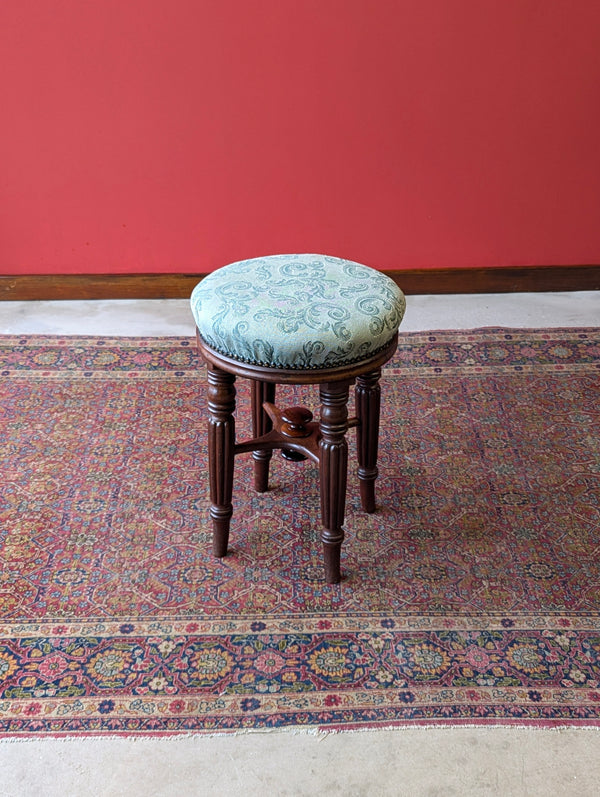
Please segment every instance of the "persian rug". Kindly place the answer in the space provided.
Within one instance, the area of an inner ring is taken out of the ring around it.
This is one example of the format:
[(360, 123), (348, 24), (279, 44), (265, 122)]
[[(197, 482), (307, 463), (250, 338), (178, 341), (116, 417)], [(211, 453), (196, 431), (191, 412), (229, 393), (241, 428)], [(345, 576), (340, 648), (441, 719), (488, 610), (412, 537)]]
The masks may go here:
[[(326, 585), (322, 573), (317, 472), (313, 463), (290, 464), (275, 454), (269, 493), (253, 492), (251, 455), (237, 458), (230, 555), (217, 561), (211, 555), (205, 435), (205, 372), (191, 339), (0, 337), (0, 736), (104, 734), (157, 735), (301, 726), (334, 729), (440, 724), (600, 725), (600, 329), (486, 330), (403, 334), (396, 357), (384, 371), (377, 513), (361, 513), (356, 475), (350, 472), (340, 585)], [(245, 382), (238, 381), (238, 430), (249, 425), (249, 393)], [(317, 406), (311, 389), (281, 389), (280, 400)]]

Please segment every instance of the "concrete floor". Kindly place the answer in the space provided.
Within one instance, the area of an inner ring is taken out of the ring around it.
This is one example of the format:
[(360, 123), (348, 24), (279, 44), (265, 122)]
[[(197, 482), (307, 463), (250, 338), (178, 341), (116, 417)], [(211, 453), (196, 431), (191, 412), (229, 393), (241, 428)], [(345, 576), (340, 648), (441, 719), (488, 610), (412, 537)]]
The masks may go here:
[[(169, 739), (89, 739), (0, 741), (0, 797), (88, 797), (129, 797), (261, 795), (346, 795), (350, 797), (470, 795), (595, 797), (600, 794), (600, 733), (593, 729), (542, 730), (518, 728), (463, 728), (400, 729), (324, 735), (288, 731), (209, 737), (197, 736)], [(600, 326), (600, 292), (571, 293), (435, 296), (410, 297), (402, 330), (473, 328), (483, 326), (541, 327), (572, 326)], [(178, 335), (194, 334), (187, 300), (143, 301), (0, 302), (0, 334)]]
[[(600, 292), (576, 292), (572, 293), (546, 293), (474, 294), (439, 296), (407, 296), (407, 310), (401, 326), (402, 331), (473, 328), (491, 326), (536, 327), (579, 326), (600, 326)], [(0, 302), (0, 334), (22, 334), (157, 335), (193, 335), (195, 331), (188, 300), (157, 300), (151, 301), (121, 300), (117, 301), (66, 301)]]

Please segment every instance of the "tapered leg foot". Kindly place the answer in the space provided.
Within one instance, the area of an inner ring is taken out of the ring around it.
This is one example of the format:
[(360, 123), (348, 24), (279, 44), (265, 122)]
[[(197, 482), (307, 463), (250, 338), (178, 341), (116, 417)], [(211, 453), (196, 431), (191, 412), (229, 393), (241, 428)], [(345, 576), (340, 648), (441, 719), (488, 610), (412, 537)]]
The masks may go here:
[[(251, 384), (252, 412), (252, 425), (253, 437), (258, 437), (265, 434), (273, 428), (272, 420), (263, 408), (265, 402), (275, 403), (275, 384), (253, 380)], [(269, 467), (272, 456), (272, 450), (253, 451), (254, 465), (254, 485), (257, 492), (264, 492), (268, 491)]]
[(211, 507), (210, 514), (213, 524), (213, 552), (216, 557), (224, 557), (227, 552), (230, 522), (232, 514), (232, 498), (235, 434), (235, 421), (233, 415), (235, 408), (235, 376), (211, 366), (208, 371), (208, 409), (209, 413), (208, 432), (208, 452)]
[(327, 583), (334, 584), (341, 582), (341, 568), (340, 564), (341, 556), (341, 542), (333, 545), (324, 544), (324, 563), (325, 579)]
[(357, 378), (355, 389), (356, 412), (359, 421), (357, 432), (358, 473), (362, 508), (366, 512), (371, 513), (375, 511), (375, 484), (378, 474), (377, 462), (380, 412), (380, 388), (379, 381), (381, 373), (381, 368)]
[(226, 556), (228, 548), (229, 531), (230, 527), (230, 522), (232, 515), (232, 507), (227, 507), (220, 513), (216, 507), (212, 507), (210, 512), (213, 524), (212, 550), (215, 557), (222, 558)]
[(321, 509), (323, 527), (322, 538), (324, 553), (325, 577), (328, 583), (337, 583), (341, 580), (340, 563), (340, 552), (344, 536), (343, 523), (344, 519), (347, 475), (348, 445), (345, 436), (347, 429), (347, 419), (348, 383), (325, 383), (320, 386), (321, 408), (320, 426), (321, 438), (319, 444), (320, 468)]

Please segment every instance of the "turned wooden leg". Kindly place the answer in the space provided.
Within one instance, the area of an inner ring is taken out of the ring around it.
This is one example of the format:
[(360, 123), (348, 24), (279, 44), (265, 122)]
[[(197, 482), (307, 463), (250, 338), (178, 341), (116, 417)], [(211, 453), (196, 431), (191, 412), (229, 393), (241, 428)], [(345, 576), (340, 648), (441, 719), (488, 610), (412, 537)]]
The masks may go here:
[(380, 409), (380, 388), (379, 381), (381, 374), (381, 368), (358, 377), (356, 381), (355, 391), (356, 411), (359, 422), (357, 429), (358, 474), (359, 479), (361, 502), (363, 510), (370, 513), (375, 511), (375, 483), (378, 473), (377, 463)]
[(235, 434), (235, 421), (233, 415), (235, 408), (235, 376), (210, 365), (208, 372), (208, 408), (209, 412), (208, 433), (208, 444), (210, 491), (211, 506), (210, 513), (213, 523), (213, 552), (216, 557), (226, 556), (228, 542), (230, 522), (232, 514), (232, 498)]
[(323, 525), (322, 538), (324, 549), (325, 577), (328, 583), (337, 583), (341, 580), (340, 565), (341, 544), (344, 538), (343, 524), (344, 520), (347, 473), (348, 448), (345, 436), (347, 429), (347, 404), (349, 391), (348, 382), (337, 383), (325, 383), (320, 386), (321, 409), (320, 424), (321, 438), (319, 443), (320, 463), (321, 512)]
[[(258, 437), (269, 432), (273, 428), (272, 420), (263, 408), (264, 402), (274, 403), (275, 397), (275, 384), (256, 380), (252, 380), (251, 384), (252, 410), (252, 423), (253, 437)], [(272, 450), (253, 451), (254, 465), (254, 481), (255, 489), (259, 492), (266, 492), (268, 488), (269, 466), (272, 455)]]

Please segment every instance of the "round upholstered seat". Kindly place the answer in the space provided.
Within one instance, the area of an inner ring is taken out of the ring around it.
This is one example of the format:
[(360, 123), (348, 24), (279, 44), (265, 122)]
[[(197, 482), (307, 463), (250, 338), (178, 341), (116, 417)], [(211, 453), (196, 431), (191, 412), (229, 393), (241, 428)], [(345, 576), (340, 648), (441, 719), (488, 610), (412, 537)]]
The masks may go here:
[(239, 362), (269, 368), (301, 370), (339, 368), (370, 358), (386, 347), (396, 335), (405, 310), (404, 296), (393, 280), (372, 268), (340, 258), (313, 254), (294, 254), (270, 256), (241, 261), (223, 267), (205, 277), (192, 292), (191, 305), (199, 336), (214, 351)]

